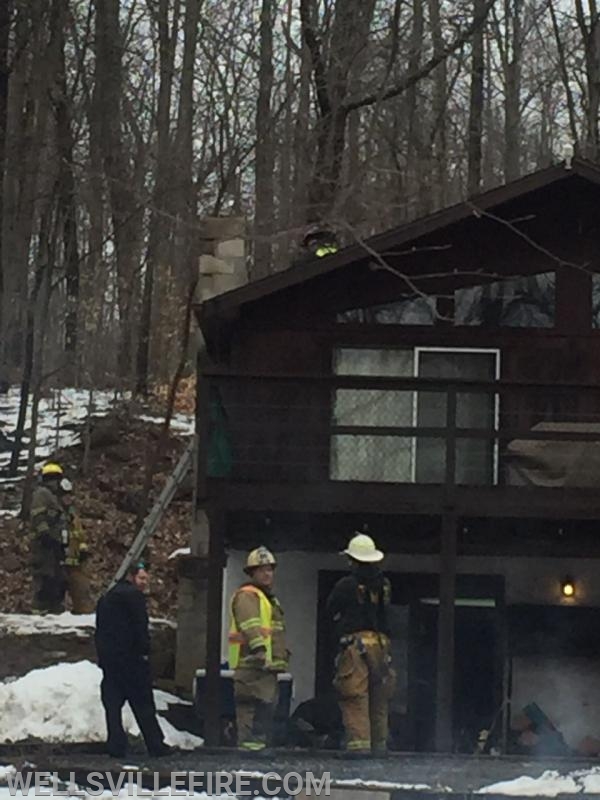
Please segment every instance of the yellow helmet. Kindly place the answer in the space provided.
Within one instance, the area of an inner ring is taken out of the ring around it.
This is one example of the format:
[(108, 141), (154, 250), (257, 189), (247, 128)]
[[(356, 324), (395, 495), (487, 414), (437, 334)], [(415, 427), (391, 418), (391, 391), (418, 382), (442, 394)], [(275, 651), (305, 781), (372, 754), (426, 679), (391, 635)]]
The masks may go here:
[(49, 462), (42, 467), (41, 472), (41, 476), (53, 476), (51, 475), (61, 476), (63, 475), (63, 471), (62, 467), (58, 464), (53, 462)]
[(266, 565), (270, 565), (275, 566), (277, 562), (273, 554), (264, 546), (260, 546), (249, 553), (246, 562), (245, 571), (247, 572), (255, 568)]

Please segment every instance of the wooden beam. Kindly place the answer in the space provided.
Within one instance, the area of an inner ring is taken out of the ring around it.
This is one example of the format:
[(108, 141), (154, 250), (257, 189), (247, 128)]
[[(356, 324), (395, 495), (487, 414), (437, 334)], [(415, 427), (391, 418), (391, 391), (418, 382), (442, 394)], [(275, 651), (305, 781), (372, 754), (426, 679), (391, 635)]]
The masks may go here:
[(220, 676), (221, 660), (222, 610), (223, 572), (225, 564), (225, 551), (224, 547), (226, 519), (224, 513), (218, 508), (212, 508), (209, 513), (208, 589), (207, 608), (206, 665), (204, 728), (205, 745), (217, 747), (220, 743), (221, 721), (221, 680)]
[(455, 512), (447, 511), (442, 519), (440, 566), (440, 590), (438, 618), (438, 632), (435, 743), (436, 752), (451, 752), (453, 744), (454, 666), (455, 642), (455, 601), (457, 542), (457, 520)]
[[(210, 498), (230, 511), (240, 511), (306, 513), (389, 514), (393, 515), (412, 514), (428, 516), (442, 514), (447, 506), (446, 487), (439, 485), (426, 485), (340, 481), (309, 483), (236, 482), (216, 478), (208, 480)], [(457, 486), (454, 490), (457, 515), (464, 517), (486, 517), (565, 520), (598, 518), (598, 488), (564, 488), (559, 491), (553, 488), (525, 487), (475, 487)]]

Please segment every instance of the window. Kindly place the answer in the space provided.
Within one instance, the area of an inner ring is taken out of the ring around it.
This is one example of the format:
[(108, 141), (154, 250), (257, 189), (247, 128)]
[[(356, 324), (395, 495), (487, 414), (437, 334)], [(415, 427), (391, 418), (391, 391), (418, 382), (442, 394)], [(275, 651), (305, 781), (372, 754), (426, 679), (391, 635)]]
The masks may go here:
[(550, 328), (554, 326), (555, 312), (555, 272), (549, 272), (536, 275), (516, 277), (483, 285), (455, 290), (455, 325), (479, 325), (530, 328)]
[(390, 304), (381, 305), (365, 308), (353, 309), (342, 312), (337, 315), (337, 322), (345, 323), (385, 324), (408, 325), (433, 325), (435, 321), (436, 309), (436, 298), (414, 295)]
[[(364, 432), (364, 428), (425, 427), (446, 427), (447, 399), (445, 391), (425, 391), (340, 388), (334, 391), (332, 422), (334, 428), (361, 427), (361, 432), (344, 431), (331, 433), (330, 474), (333, 480), (396, 482), (444, 483), (446, 468), (446, 444), (444, 438), (404, 436)], [(499, 353), (494, 350), (456, 350), (437, 348), (396, 349), (340, 348), (334, 353), (334, 370), (337, 375), (404, 377), (414, 376), (449, 379), (492, 381), (497, 377)], [(490, 439), (459, 438), (457, 442), (456, 463), (456, 481), (461, 484), (488, 485), (496, 480), (497, 456), (495, 443)], [(456, 423), (458, 428), (494, 429), (496, 423), (498, 398), (489, 393), (468, 391), (458, 394)]]
[[(411, 455), (412, 439), (408, 437), (384, 436), (363, 434), (333, 435), (331, 454), (331, 479), (373, 481), (404, 482), (411, 479)], [(413, 417), (413, 392), (364, 389), (337, 389), (335, 393), (333, 407), (333, 425), (338, 426), (411, 426)], [(334, 370), (337, 375), (351, 375), (401, 377), (412, 377), (414, 368), (414, 354), (412, 349), (359, 349), (341, 348), (335, 352)]]

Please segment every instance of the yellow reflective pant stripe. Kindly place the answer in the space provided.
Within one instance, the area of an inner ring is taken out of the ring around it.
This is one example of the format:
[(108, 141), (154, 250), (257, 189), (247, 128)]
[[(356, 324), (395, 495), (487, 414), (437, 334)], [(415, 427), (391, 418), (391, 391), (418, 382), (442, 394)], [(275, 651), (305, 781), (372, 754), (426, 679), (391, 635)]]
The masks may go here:
[(249, 640), (248, 645), (251, 650), (254, 650), (260, 647), (266, 647), (267, 643), (264, 637), (259, 636), (253, 638)]
[(366, 749), (370, 749), (371, 744), (370, 740), (365, 740), (357, 739), (348, 741), (347, 745), (347, 749), (349, 750)]
[(240, 748), (254, 751), (258, 751), (263, 749), (267, 746), (264, 742), (254, 741), (245, 741), (240, 744)]

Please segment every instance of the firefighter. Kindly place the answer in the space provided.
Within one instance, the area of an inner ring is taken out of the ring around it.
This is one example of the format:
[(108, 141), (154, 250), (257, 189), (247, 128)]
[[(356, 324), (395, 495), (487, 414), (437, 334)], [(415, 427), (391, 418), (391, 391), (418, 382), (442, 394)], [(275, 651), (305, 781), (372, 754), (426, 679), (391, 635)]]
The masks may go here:
[(229, 639), (229, 665), (234, 671), (234, 682), (238, 743), (241, 748), (251, 751), (263, 750), (271, 742), (272, 736), (274, 712), (278, 699), (278, 686), (277, 673), (287, 671), (290, 654), (286, 647), (284, 615), (280, 604), (273, 592), (273, 582), (276, 559), (266, 547), (262, 546), (248, 553), (245, 570), (250, 579), (242, 584), (232, 597)]
[(63, 469), (59, 464), (53, 462), (45, 464), (41, 471), (41, 481), (34, 491), (31, 503), (31, 531), (33, 539), (31, 549), (31, 562), (33, 578), (34, 602), (34, 613), (61, 613), (64, 609), (64, 599), (66, 584), (63, 562), (65, 548), (68, 541), (68, 521), (66, 512), (61, 501), (61, 482), (64, 477)]
[(101, 698), (105, 711), (108, 736), (106, 745), (109, 755), (116, 757), (125, 757), (127, 748), (127, 736), (123, 727), (121, 714), (124, 703), (128, 702), (143, 736), (147, 749), (151, 756), (158, 757), (170, 754), (173, 750), (165, 744), (156, 716), (150, 667), (150, 646), (149, 623), (145, 595), (149, 582), (149, 576), (144, 562), (138, 562), (130, 567), (127, 577), (121, 580), (100, 599), (97, 606), (95, 640), (99, 666), (102, 670)]
[(60, 484), (61, 492), (61, 501), (66, 513), (68, 524), (68, 541), (66, 546), (64, 559), (65, 571), (66, 589), (71, 599), (73, 614), (88, 614), (93, 612), (94, 608), (90, 590), (90, 583), (85, 566), (89, 553), (81, 520), (73, 504), (72, 483), (64, 477)]
[(339, 245), (335, 233), (326, 226), (315, 224), (309, 227), (304, 236), (302, 243), (303, 251), (310, 257), (314, 257), (321, 258), (336, 253), (339, 249)]
[(327, 601), (328, 617), (334, 626), (338, 647), (335, 669), (334, 684), (343, 718), (348, 753), (358, 756), (370, 753), (379, 757), (387, 752), (388, 725), (388, 704), (394, 689), (395, 676), (391, 664), (390, 646), (386, 607), (390, 603), (390, 581), (385, 578), (378, 565), (385, 555), (376, 548), (373, 538), (363, 533), (356, 533), (343, 553), (350, 558), (351, 572), (336, 583)]

